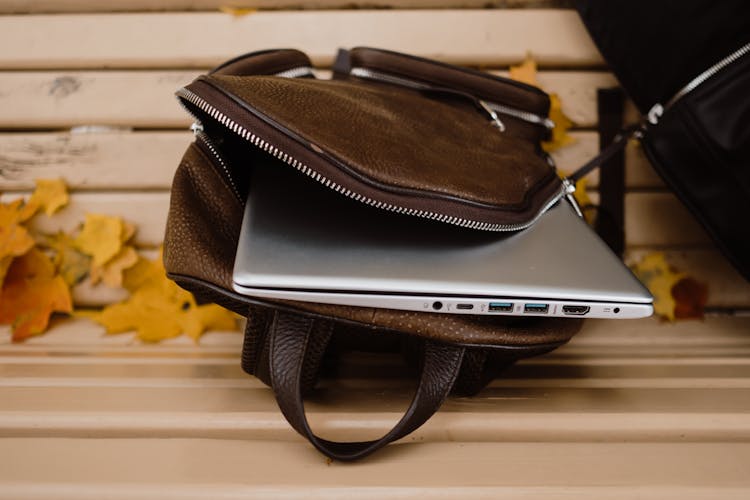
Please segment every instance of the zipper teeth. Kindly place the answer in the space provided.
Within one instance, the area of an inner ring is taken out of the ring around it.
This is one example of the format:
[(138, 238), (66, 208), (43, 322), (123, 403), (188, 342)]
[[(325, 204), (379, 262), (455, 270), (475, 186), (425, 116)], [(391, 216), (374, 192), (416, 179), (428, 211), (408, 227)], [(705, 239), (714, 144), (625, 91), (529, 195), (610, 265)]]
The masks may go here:
[(297, 78), (307, 76), (313, 76), (314, 73), (311, 67), (307, 66), (302, 66), (293, 68), (272, 75), (277, 77), (292, 78)]
[(234, 194), (241, 203), (243, 199), (231, 175), (231, 172), (227, 165), (211, 141), (208, 135), (202, 131), (196, 132), (196, 137), (200, 138), (204, 144), (211, 152), (224, 171)]
[(411, 209), (376, 200), (355, 192), (327, 178), (298, 160), (259, 137), (228, 117), (210, 104), (204, 99), (186, 88), (180, 88), (176, 94), (196, 106), (230, 130), (260, 149), (289, 165), (311, 178), (331, 189), (355, 200), (377, 208), (397, 213), (448, 223), (462, 227), (490, 231), (515, 231), (530, 227), (565, 194), (565, 186), (551, 197), (544, 207), (530, 221), (519, 224), (499, 224), (475, 221), (458, 217), (416, 209)]
[(535, 124), (541, 125), (550, 130), (551, 130), (555, 127), (555, 123), (551, 119), (518, 109), (495, 103), (487, 102), (488, 107), (497, 112), (523, 120)]
[[(355, 67), (350, 70), (351, 75), (362, 78), (382, 81), (417, 89), (427, 89), (431, 86), (416, 81), (382, 72), (360, 67)], [(554, 128), (554, 122), (548, 118), (529, 112), (508, 106), (492, 102), (483, 101), (488, 107), (494, 111), (526, 121), (534, 124), (541, 125), (549, 129)]]
[(694, 78), (671, 98), (664, 107), (664, 110), (675, 104), (680, 99), (694, 90), (725, 67), (739, 59), (750, 52), (750, 43), (747, 43)]

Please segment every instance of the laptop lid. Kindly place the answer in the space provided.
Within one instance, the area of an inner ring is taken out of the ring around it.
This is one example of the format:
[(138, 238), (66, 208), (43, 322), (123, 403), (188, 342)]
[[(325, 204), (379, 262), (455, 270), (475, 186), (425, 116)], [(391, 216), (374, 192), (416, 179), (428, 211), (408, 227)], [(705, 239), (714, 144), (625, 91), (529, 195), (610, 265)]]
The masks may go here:
[(585, 315), (595, 317), (638, 317), (651, 315), (652, 296), (564, 200), (553, 207), (532, 227), (521, 232), (505, 233), (479, 231), (389, 212), (352, 200), (289, 168), (275, 164), (261, 164), (254, 169), (234, 267), (235, 289), (241, 293), (264, 297), (400, 309), (479, 314), (483, 313), (565, 315)]

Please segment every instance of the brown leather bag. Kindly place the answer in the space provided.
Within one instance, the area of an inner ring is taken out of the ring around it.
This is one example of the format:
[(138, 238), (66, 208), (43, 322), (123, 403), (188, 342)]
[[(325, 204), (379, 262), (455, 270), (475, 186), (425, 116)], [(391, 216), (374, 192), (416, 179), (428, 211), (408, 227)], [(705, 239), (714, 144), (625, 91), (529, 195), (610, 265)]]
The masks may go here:
[[(567, 342), (581, 327), (580, 319), (439, 314), (263, 299), (236, 294), (232, 288), (232, 271), (251, 169), (261, 161), (279, 168), (292, 168), (353, 199), (389, 211), (465, 226), (467, 231), (523, 230), (569, 191), (539, 146), (549, 133), (548, 96), (534, 87), (481, 73), (389, 51), (360, 48), (341, 52), (331, 80), (315, 79), (308, 56), (296, 50), (273, 50), (244, 55), (222, 65), (176, 92), (182, 104), (196, 119), (196, 139), (186, 151), (174, 177), (163, 257), (169, 277), (202, 300), (218, 303), (248, 318), (242, 358), (243, 369), (272, 387), (281, 410), (291, 425), (325, 455), (338, 460), (356, 460), (415, 430), (433, 414), (452, 390), (464, 394), (476, 394), (504, 367), (521, 358), (545, 353)], [(307, 423), (302, 398), (316, 383), (325, 353), (337, 349), (381, 350), (402, 346), (411, 354), (408, 358), (420, 371), (417, 391), (403, 418), (381, 439), (364, 442), (335, 442), (316, 437)]]

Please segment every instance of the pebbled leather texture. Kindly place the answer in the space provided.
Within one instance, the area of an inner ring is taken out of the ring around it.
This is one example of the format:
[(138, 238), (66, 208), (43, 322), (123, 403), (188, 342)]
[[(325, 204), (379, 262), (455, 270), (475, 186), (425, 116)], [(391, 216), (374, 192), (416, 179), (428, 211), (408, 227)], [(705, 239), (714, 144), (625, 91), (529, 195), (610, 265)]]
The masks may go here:
[[(291, 425), (317, 448), (331, 458), (348, 461), (361, 458), (415, 430), (434, 413), (452, 390), (458, 394), (475, 394), (503, 368), (517, 359), (546, 352), (568, 341), (580, 328), (582, 320), (554, 318), (519, 318), (423, 313), (285, 301), (262, 300), (240, 295), (232, 290), (232, 271), (246, 194), (240, 181), (259, 158), (249, 155), (228, 162), (230, 176), (198, 141), (187, 148), (174, 177), (165, 237), (163, 258), (168, 275), (200, 300), (218, 303), (248, 317), (242, 356), (242, 368), (273, 387), (280, 408)], [(418, 386), (413, 401), (403, 418), (381, 439), (367, 442), (337, 443), (320, 438), (312, 432), (305, 416), (302, 396), (312, 391), (322, 367), (338, 351), (353, 349), (381, 351), (405, 347), (410, 364), (420, 369)], [(214, 70), (216, 77), (262, 71), (277, 72), (306, 62), (301, 54), (292, 50), (242, 56)], [(440, 184), (440, 172), (428, 172), (421, 181), (413, 170), (415, 189), (434, 188), (435, 192), (466, 189), (467, 198), (502, 203), (527, 203), (516, 193), (505, 193), (506, 197), (474, 188), (469, 181)], [(230, 137), (221, 138), (221, 128), (209, 125), (206, 130), (228, 152), (237, 147)], [(445, 103), (460, 116), (466, 116), (465, 104)], [(532, 175), (515, 182), (525, 190), (536, 181)]]
[(425, 341), (422, 371), (414, 398), (402, 419), (385, 435), (378, 440), (359, 442), (335, 442), (320, 438), (313, 433), (306, 418), (301, 389), (302, 368), (309, 349), (318, 343), (327, 343), (332, 331), (332, 323), (313, 319), (300, 315), (276, 311), (271, 328), (271, 345), (270, 350), (271, 382), (277, 402), (283, 414), (295, 430), (305, 437), (322, 453), (331, 458), (344, 461), (360, 459), (376, 451), (389, 443), (405, 436), (417, 429), (437, 411), (453, 386), (459, 371), (465, 348)]

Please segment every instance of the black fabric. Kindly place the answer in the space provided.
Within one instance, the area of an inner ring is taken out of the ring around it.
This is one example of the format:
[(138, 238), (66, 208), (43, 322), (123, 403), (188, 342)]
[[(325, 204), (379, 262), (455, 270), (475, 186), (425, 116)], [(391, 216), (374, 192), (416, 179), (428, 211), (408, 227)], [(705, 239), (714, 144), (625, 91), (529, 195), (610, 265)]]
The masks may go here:
[(718, 78), (710, 80), (680, 101), (661, 119), (658, 125), (649, 127), (643, 141), (644, 149), (656, 170), (706, 229), (718, 246), (739, 271), (750, 281), (750, 224), (746, 223), (750, 210), (750, 56), (746, 56), (742, 62), (732, 65)]
[[(577, 0), (576, 6), (589, 32), (618, 79), (644, 114), (655, 104), (667, 105), (660, 117), (650, 116), (640, 133), (645, 152), (655, 169), (711, 236), (718, 247), (741, 274), (750, 282), (750, 225), (745, 222), (750, 212), (750, 54), (739, 55), (750, 42), (750, 3), (746, 0), (725, 0), (720, 2), (705, 0), (676, 1), (614, 0), (607, 1)], [(672, 100), (686, 85), (732, 54), (735, 59), (676, 100)]]
[(655, 103), (664, 103), (694, 77), (743, 45), (750, 40), (750, 2), (746, 0), (576, 0), (576, 8), (605, 59), (640, 110), (644, 113)]

